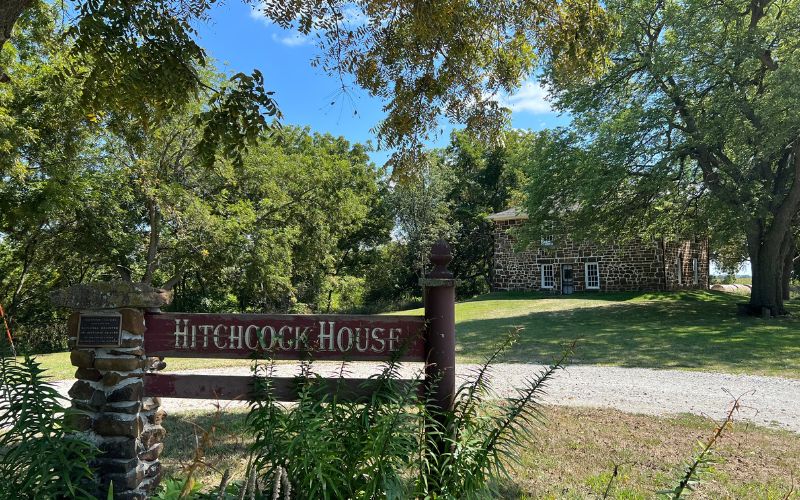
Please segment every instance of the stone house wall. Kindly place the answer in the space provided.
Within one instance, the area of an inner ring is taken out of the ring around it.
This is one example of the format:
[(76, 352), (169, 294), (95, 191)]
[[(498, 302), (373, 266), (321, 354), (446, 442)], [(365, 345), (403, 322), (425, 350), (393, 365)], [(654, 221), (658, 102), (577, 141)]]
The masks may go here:
[[(574, 291), (588, 290), (586, 275), (587, 263), (597, 263), (599, 271), (599, 291), (652, 291), (682, 289), (703, 289), (708, 287), (709, 264), (708, 259), (708, 246), (706, 240), (671, 242), (651, 241), (634, 241), (626, 243), (602, 245), (571, 240), (567, 237), (556, 236), (553, 245), (532, 246), (527, 249), (516, 251), (513, 230), (523, 224), (523, 219), (495, 220), (494, 241), (494, 258), (491, 280), (493, 290), (538, 290), (562, 293), (562, 269), (566, 266), (572, 266)], [(553, 265), (553, 289), (542, 288), (542, 265)], [(680, 257), (682, 276), (678, 285), (676, 258)], [(693, 275), (693, 259), (697, 259), (698, 278), (696, 284)]]

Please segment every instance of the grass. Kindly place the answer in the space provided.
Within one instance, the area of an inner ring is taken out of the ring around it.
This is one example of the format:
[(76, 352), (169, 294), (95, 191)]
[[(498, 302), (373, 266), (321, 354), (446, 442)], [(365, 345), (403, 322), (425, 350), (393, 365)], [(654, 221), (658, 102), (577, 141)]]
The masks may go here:
[[(725, 293), (704, 291), (672, 293), (581, 293), (568, 296), (556, 296), (537, 293), (498, 293), (488, 294), (456, 305), (458, 363), (480, 361), (496, 344), (496, 339), (518, 325), (524, 328), (519, 342), (505, 359), (510, 362), (533, 363), (548, 362), (559, 355), (566, 344), (577, 341), (577, 351), (569, 363), (697, 370), (782, 376), (800, 379), (800, 300), (789, 301), (787, 305), (793, 316), (768, 320), (736, 316), (736, 303), (742, 301), (742, 297)], [(249, 360), (166, 359), (169, 371), (230, 366), (249, 366)], [(70, 365), (68, 352), (38, 356), (54, 380), (72, 378), (75, 370)], [(422, 314), (421, 308), (402, 312), (402, 314)]]
[[(782, 376), (800, 379), (800, 301), (794, 300), (786, 303), (793, 316), (768, 320), (736, 316), (736, 303), (742, 301), (741, 297), (719, 292), (695, 292), (575, 294), (570, 296), (556, 296), (537, 293), (493, 293), (456, 305), (458, 362), (476, 362), (490, 352), (498, 337), (516, 326), (525, 328), (519, 342), (505, 358), (510, 362), (549, 362), (561, 352), (564, 345), (577, 340), (577, 351), (569, 364), (593, 364), (671, 369), (683, 369)], [(402, 312), (406, 314), (422, 314), (422, 309)]]
[[(51, 380), (61, 380), (74, 378), (76, 368), (71, 365), (69, 352), (62, 353), (40, 354), (35, 356), (38, 361), (46, 371)], [(250, 366), (251, 360), (205, 359), (170, 358), (165, 360), (167, 365), (165, 372), (196, 369), (212, 368), (236, 366)]]
[[(519, 464), (512, 466), (510, 477), (499, 485), (505, 498), (599, 498), (608, 483), (615, 464), (620, 465), (619, 474), (612, 487), (610, 498), (631, 499), (653, 498), (656, 491), (670, 487), (680, 475), (683, 462), (691, 458), (696, 441), (711, 436), (715, 423), (705, 418), (689, 415), (666, 418), (628, 414), (608, 409), (546, 407), (544, 412), (549, 422), (518, 453)], [(706, 478), (692, 497), (713, 499), (736, 498), (783, 499), (792, 488), (792, 477), (800, 477), (800, 435), (737, 423), (731, 432), (724, 435), (717, 448), (718, 464), (714, 473)], [(203, 470), (198, 479), (208, 485), (217, 485), (224, 469), (230, 468), (235, 477), (242, 477), (246, 464), (246, 452), (251, 440), (244, 429), (245, 410), (221, 412), (215, 443), (206, 451), (206, 461), (216, 468)], [(209, 428), (214, 420), (214, 413), (189, 413), (169, 417), (164, 423), (168, 430), (162, 462), (167, 476), (179, 474), (182, 463), (191, 458), (196, 427)]]

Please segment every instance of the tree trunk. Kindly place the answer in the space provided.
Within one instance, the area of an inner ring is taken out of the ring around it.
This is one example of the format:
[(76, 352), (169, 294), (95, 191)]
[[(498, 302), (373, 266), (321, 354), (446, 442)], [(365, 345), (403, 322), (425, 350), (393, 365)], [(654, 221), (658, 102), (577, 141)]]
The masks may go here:
[(752, 287), (749, 305), (749, 312), (754, 315), (773, 316), (786, 314), (783, 301), (788, 298), (789, 287), (788, 278), (791, 266), (793, 239), (790, 228), (781, 229), (774, 227), (764, 230), (760, 220), (756, 231), (755, 227), (748, 235), (748, 247), (752, 268)]
[[(25, 10), (33, 4), (33, 0), (3, 0), (0, 3), (0, 51), (6, 42), (11, 38), (14, 25)], [(5, 68), (0, 67), (0, 81), (7, 81), (8, 77), (5, 73)]]
[(787, 249), (784, 256), (781, 285), (782, 299), (786, 301), (790, 300), (791, 290), (791, 278), (794, 260), (797, 249), (796, 246), (796, 242), (793, 236), (790, 232), (787, 238)]

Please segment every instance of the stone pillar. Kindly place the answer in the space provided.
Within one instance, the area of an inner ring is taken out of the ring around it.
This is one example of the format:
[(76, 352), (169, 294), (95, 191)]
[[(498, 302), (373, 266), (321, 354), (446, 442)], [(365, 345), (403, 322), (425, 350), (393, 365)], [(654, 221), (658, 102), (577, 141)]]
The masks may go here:
[[(74, 311), (69, 320), (71, 362), (76, 368), (76, 380), (69, 393), (75, 413), (71, 417), (76, 428), (83, 432), (96, 444), (100, 451), (98, 460), (92, 465), (97, 477), (100, 497), (105, 498), (109, 483), (113, 483), (114, 499), (143, 499), (157, 487), (161, 476), (159, 457), (163, 449), (164, 429), (161, 424), (166, 415), (159, 407), (159, 398), (143, 396), (143, 378), (149, 362), (145, 355), (143, 342), (145, 329), (144, 311), (157, 309), (171, 301), (171, 293), (142, 284), (115, 282), (75, 286), (53, 293), (52, 300), (55, 305)], [(118, 312), (121, 316), (121, 341), (119, 347), (77, 347), (76, 342), (80, 314)]]

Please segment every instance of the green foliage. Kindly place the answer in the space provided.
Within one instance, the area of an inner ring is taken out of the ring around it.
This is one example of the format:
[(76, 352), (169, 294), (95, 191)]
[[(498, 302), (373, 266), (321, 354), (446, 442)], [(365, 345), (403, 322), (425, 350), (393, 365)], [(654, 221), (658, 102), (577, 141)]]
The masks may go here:
[(795, 0), (759, 2), (715, 2), (707, 0), (673, 0), (664, 2), (612, 1), (604, 4), (621, 28), (619, 38), (611, 51), (611, 66), (599, 77), (563, 79), (552, 65), (545, 74), (558, 106), (574, 115), (572, 131), (559, 130), (533, 135), (521, 161), (529, 166), (530, 182), (526, 207), (539, 226), (555, 221), (568, 229), (605, 237), (711, 235), (729, 265), (743, 255), (745, 246), (755, 271), (752, 304), (782, 311), (780, 282), (800, 203), (800, 183), (796, 182), (800, 123), (790, 110), (800, 105), (800, 95), (790, 83), (800, 76), (797, 31), (792, 29), (800, 14), (800, 3)]
[[(275, 475), (276, 467), (284, 468), (298, 498), (372, 498), (384, 495), (389, 498), (406, 498), (407, 486), (403, 478), (410, 458), (418, 455), (418, 414), (411, 410), (415, 407), (412, 386), (406, 387), (396, 384), (397, 364), (391, 363), (374, 379), (377, 388), (367, 402), (355, 403), (341, 400), (338, 394), (328, 395), (327, 388), (311, 370), (313, 365), (306, 363), (298, 381), (298, 403), (284, 407), (275, 400), (269, 379), (256, 378), (256, 389), (247, 423), (256, 435), (253, 450), (254, 463), (260, 477), (268, 484)], [(343, 365), (339, 381), (343, 383), (347, 368)], [(266, 375), (272, 372), (268, 365)]]
[(440, 239), (451, 241), (454, 237), (455, 226), (450, 218), (450, 205), (446, 197), (449, 186), (449, 169), (443, 158), (436, 151), (423, 157), (414, 171), (398, 177), (388, 200), (396, 219), (396, 233), (407, 248), (407, 259), (406, 264), (410, 266), (417, 278), (423, 275), (428, 264), (428, 256), (432, 245)]
[(725, 431), (730, 429), (733, 423), (733, 417), (740, 407), (740, 397), (733, 401), (724, 421), (717, 425), (712, 436), (705, 441), (697, 441), (695, 455), (683, 466), (683, 473), (673, 489), (659, 492), (660, 495), (664, 495), (672, 500), (678, 500), (683, 497), (686, 492), (693, 492), (704, 477), (712, 472), (717, 459), (713, 448), (720, 439)]
[(514, 334), (509, 335), (457, 391), (453, 410), (446, 413), (441, 425), (427, 435), (429, 449), (435, 449), (432, 440), (443, 439), (444, 443), (443, 451), (439, 453), (431, 452), (425, 455), (423, 465), (424, 470), (422, 490), (429, 496), (444, 498), (482, 498), (491, 493), (490, 479), (508, 476), (507, 466), (516, 464), (516, 448), (531, 439), (544, 421), (537, 402), (544, 393), (544, 388), (557, 370), (562, 367), (570, 352), (565, 353), (561, 358), (532, 378), (527, 380), (524, 386), (516, 389), (516, 395), (502, 400), (490, 391), (493, 366), (515, 343), (522, 329), (517, 329)]
[(511, 131), (505, 132), (502, 146), (487, 147), (473, 134), (467, 131), (452, 133), (450, 145), (443, 151), (449, 172), (446, 198), (450, 207), (449, 219), (455, 228), (455, 234), (451, 244), (453, 260), (449, 267), (460, 281), (457, 292), (462, 296), (468, 297), (488, 292), (494, 241), (493, 224), (486, 216), (506, 209), (516, 204), (517, 192), (525, 182), (522, 170), (509, 161), (519, 148), (520, 134)]
[(67, 411), (62, 407), (58, 392), (46, 382), (41, 368), (34, 358), (26, 357), (21, 363), (2, 355), (0, 362), (0, 456), (0, 498), (92, 498), (95, 486), (92, 480), (93, 473), (88, 465), (97, 452), (94, 445), (70, 431)]
[(400, 147), (403, 152), (394, 164), (399, 169), (412, 169), (419, 164), (421, 142), (434, 133), (440, 116), (462, 124), (486, 137), (496, 137), (508, 117), (493, 95), (515, 89), (532, 71), (541, 59), (552, 61), (564, 75), (595, 70), (604, 64), (604, 48), (610, 34), (609, 19), (597, 2), (544, 0), (513, 2), (476, 1), (472, 2), (447, 1), (420, 3), (379, 2), (363, 0), (353, 2), (341, 0), (321, 3), (297, 0), (261, 3), (264, 14), (282, 27), (296, 27), (302, 34), (317, 33), (323, 55), (315, 62), (331, 73), (351, 73), (357, 83), (373, 95), (386, 99), (387, 118), (376, 128), (380, 141), (389, 148)]
[(342, 365), (337, 391), (330, 395), (310, 362), (304, 363), (297, 381), (298, 403), (284, 406), (275, 401), (270, 379), (272, 364), (260, 365), (248, 423), (255, 435), (253, 462), (263, 483), (270, 490), (277, 470), (284, 469), (297, 498), (480, 498), (488, 492), (490, 480), (504, 474), (506, 464), (513, 461), (514, 449), (536, 429), (535, 423), (542, 421), (537, 402), (546, 383), (564, 360), (563, 358), (519, 389), (517, 396), (507, 399), (493, 399), (489, 386), (491, 367), (514, 342), (516, 335), (511, 335), (457, 391), (454, 409), (432, 415), (416, 394), (416, 379), (411, 385), (397, 381), (399, 365), (389, 362), (380, 374), (370, 379), (375, 389), (369, 399), (352, 402), (344, 399), (341, 391), (348, 366)]

